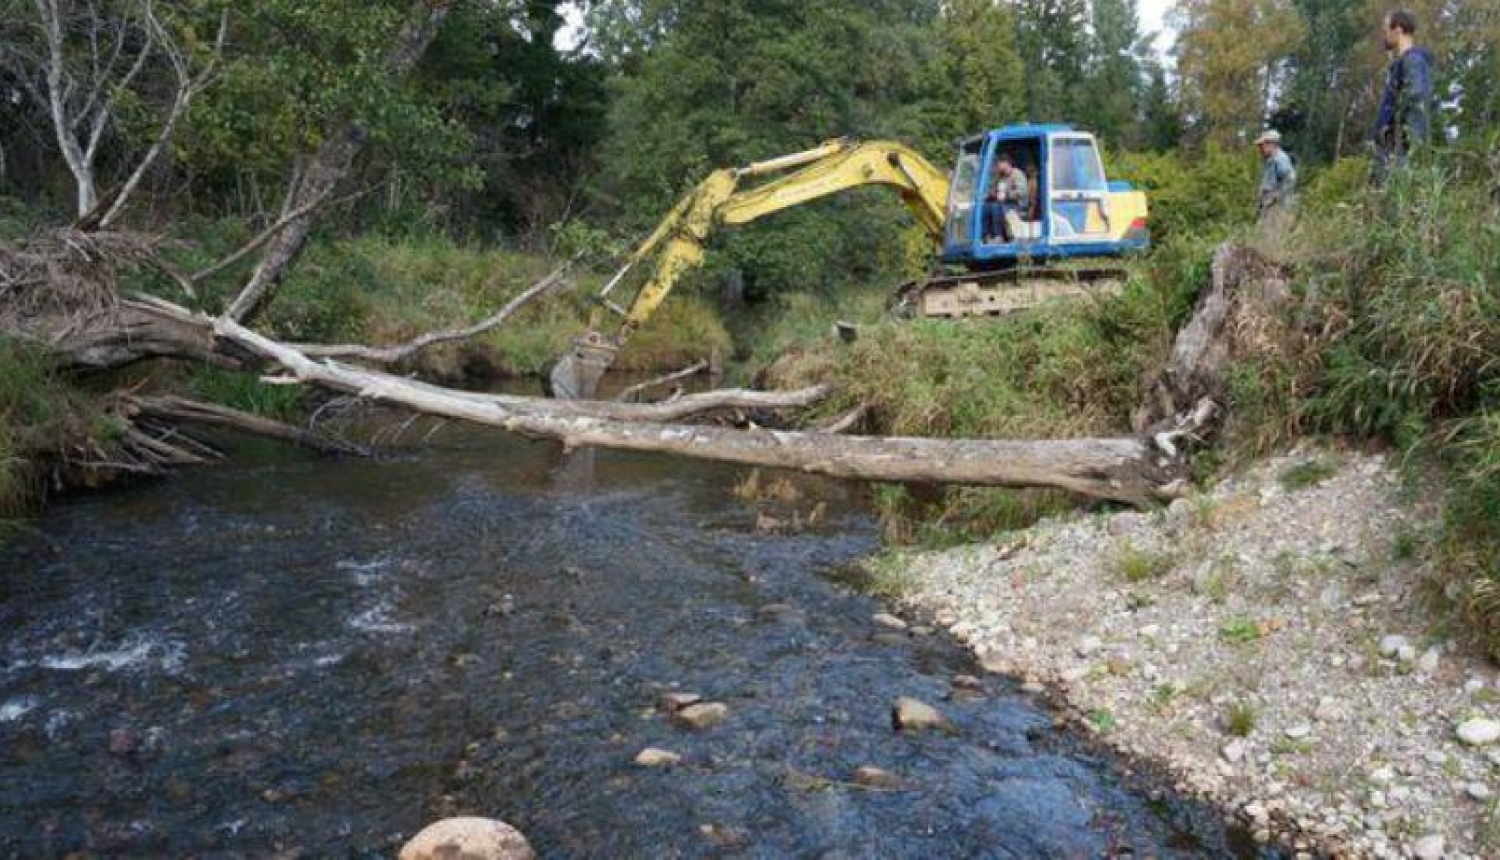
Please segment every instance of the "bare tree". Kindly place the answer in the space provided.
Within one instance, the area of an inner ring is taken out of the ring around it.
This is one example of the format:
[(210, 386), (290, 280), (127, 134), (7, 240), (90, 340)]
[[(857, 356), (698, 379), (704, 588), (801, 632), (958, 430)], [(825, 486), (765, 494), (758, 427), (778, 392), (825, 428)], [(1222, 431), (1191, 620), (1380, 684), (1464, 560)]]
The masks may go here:
[[(0, 62), (31, 99), (49, 116), (56, 145), (75, 181), (77, 214), (81, 219), (94, 213), (99, 226), (107, 226), (119, 218), (133, 192), (169, 142), (179, 120), (195, 96), (210, 82), (225, 39), (227, 16), (221, 16), (212, 53), (196, 72), (193, 62), (158, 15), (152, 0), (132, 0), (120, 5), (92, 0), (32, 0), (30, 15), (21, 13), (22, 2), (5, 3), (6, 18), (26, 37), (0, 39)], [(120, 96), (136, 90), (152, 57), (164, 57), (176, 80), (173, 95), (157, 136), (116, 193), (101, 204), (98, 166), (105, 135), (116, 122)], [(93, 211), (106, 203), (103, 213)]]

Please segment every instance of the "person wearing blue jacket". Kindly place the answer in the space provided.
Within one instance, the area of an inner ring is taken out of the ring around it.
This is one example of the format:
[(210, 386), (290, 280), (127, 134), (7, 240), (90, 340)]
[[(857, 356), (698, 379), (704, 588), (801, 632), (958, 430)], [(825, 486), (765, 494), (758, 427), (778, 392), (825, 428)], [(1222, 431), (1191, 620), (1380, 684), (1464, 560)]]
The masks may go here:
[(1434, 57), (1428, 50), (1415, 44), (1417, 24), (1413, 13), (1402, 10), (1388, 13), (1382, 24), (1384, 45), (1393, 58), (1387, 69), (1384, 89), (1374, 132), (1376, 178), (1383, 179), (1391, 167), (1406, 166), (1412, 151), (1430, 142), (1432, 131)]

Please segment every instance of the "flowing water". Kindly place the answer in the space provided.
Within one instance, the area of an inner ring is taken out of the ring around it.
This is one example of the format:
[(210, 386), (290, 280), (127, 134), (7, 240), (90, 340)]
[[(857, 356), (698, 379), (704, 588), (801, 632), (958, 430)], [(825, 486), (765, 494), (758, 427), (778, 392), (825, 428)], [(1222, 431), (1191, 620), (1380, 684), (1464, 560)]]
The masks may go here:
[[(405, 838), (436, 817), (477, 813), (517, 824), (544, 857), (1255, 857), (1242, 833), (1226, 832), (1213, 812), (1173, 798), (1074, 736), (1006, 679), (988, 675), (981, 696), (952, 696), (951, 676), (977, 670), (945, 637), (883, 633), (870, 620), (880, 605), (841, 586), (833, 574), (878, 547), (876, 529), (846, 486), (819, 484), (827, 515), (811, 530), (768, 535), (732, 490), (742, 471), (653, 457), (601, 453), (563, 463), (554, 445), (448, 430), (431, 449), (368, 461), (321, 460), (274, 449), (243, 449), (231, 465), (60, 502), (35, 523), (36, 532), (0, 549), (0, 856), (390, 857)], [(678, 727), (656, 710), (663, 690), (691, 690), (728, 705), (728, 720), (702, 732)], [(935, 704), (953, 721), (955, 732), (911, 736), (891, 730), (890, 704), (904, 694)], [(864, 764), (891, 770), (905, 781), (899, 790), (868, 790), (848, 780)], [(631, 760), (648, 745), (681, 753), (684, 762), (667, 770), (638, 767)]]

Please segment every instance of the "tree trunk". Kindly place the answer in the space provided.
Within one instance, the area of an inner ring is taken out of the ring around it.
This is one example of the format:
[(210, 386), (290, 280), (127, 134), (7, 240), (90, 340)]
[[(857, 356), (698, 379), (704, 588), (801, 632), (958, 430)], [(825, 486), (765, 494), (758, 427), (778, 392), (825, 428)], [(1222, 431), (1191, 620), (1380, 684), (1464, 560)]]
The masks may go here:
[[(364, 144), (366, 132), (353, 120), (345, 122), (326, 137), (302, 175), (289, 191), (282, 207), (283, 215), (308, 207), (328, 197), (345, 177)], [(295, 219), (271, 239), (249, 281), (225, 311), (234, 320), (247, 320), (257, 314), (272, 297), (303, 247), (313, 224), (309, 214)], [(450, 0), (416, 0), (395, 43), (385, 57), (384, 69), (390, 77), (404, 77), (413, 68), (435, 36), (450, 7)]]
[(836, 436), (821, 432), (750, 431), (679, 424), (655, 424), (600, 416), (592, 410), (676, 408), (685, 399), (655, 406), (616, 403), (566, 402), (457, 392), (382, 373), (312, 359), (223, 317), (213, 322), (217, 336), (286, 368), (297, 381), (429, 414), (474, 422), (528, 435), (556, 439), (571, 447), (597, 447), (672, 454), (749, 465), (791, 469), (836, 477), (881, 481), (1058, 488), (1141, 506), (1177, 493), (1185, 473), (1180, 459), (1162, 454), (1149, 440), (1138, 437), (1034, 441), (937, 439)]
[(1287, 339), (1284, 308), (1291, 295), (1287, 273), (1250, 248), (1225, 243), (1217, 248), (1212, 261), (1210, 282), (1199, 296), (1190, 320), (1178, 331), (1168, 363), (1149, 384), (1144, 404), (1132, 415), (1132, 427), (1139, 433), (1154, 433), (1163, 431), (1197, 410), (1205, 400), (1222, 406), (1226, 399), (1229, 370), (1236, 359)]

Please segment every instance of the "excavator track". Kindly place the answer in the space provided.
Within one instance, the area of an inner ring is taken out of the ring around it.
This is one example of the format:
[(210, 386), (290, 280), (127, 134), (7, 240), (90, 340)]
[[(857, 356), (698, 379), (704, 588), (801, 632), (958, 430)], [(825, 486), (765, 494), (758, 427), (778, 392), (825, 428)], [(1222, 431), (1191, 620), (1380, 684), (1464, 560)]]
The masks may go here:
[(1110, 266), (1078, 267), (1030, 266), (983, 272), (936, 276), (903, 284), (897, 291), (892, 304), (893, 311), (902, 316), (952, 319), (985, 316), (1002, 316), (1036, 307), (1050, 301), (1101, 297), (1118, 294), (1126, 281), (1127, 273), (1123, 268)]

